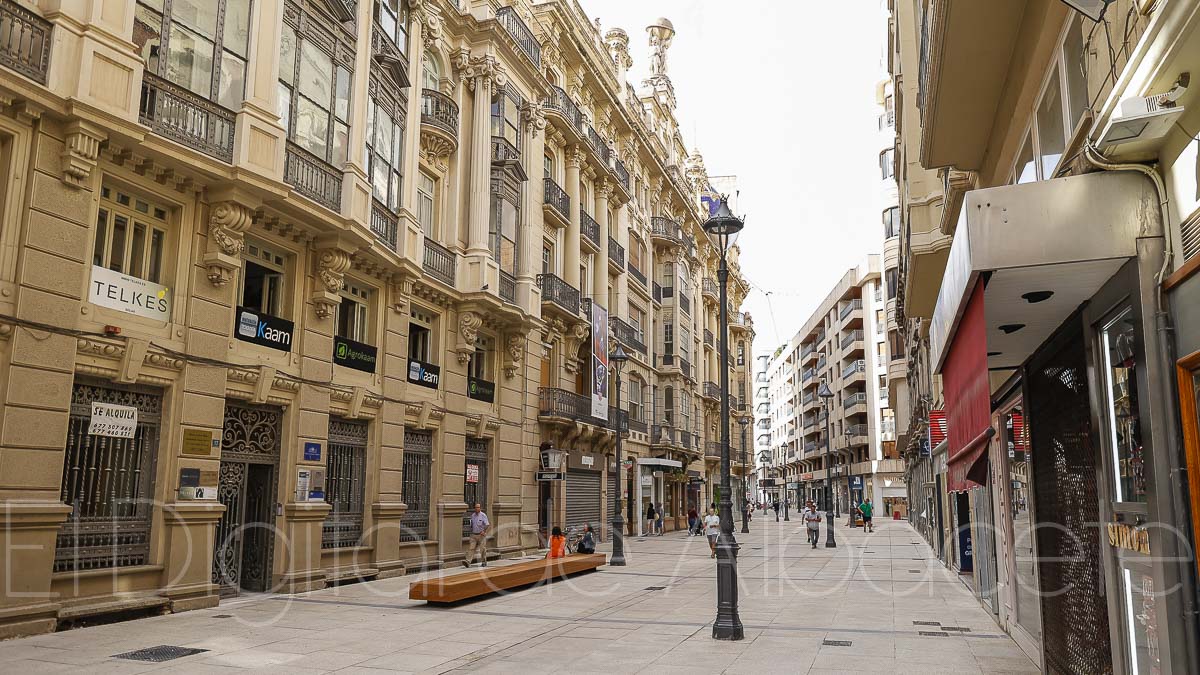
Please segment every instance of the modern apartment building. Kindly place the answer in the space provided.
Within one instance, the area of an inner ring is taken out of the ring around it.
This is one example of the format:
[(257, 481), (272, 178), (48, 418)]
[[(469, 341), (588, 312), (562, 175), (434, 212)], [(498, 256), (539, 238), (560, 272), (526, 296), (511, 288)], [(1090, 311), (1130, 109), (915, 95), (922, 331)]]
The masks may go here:
[(1195, 616), (1200, 457), (1196, 395), (1200, 384), (1200, 173), (1197, 162), (1200, 96), (1193, 81), (1200, 49), (1200, 3), (1144, 0), (975, 2), (966, 0), (889, 3), (890, 64), (897, 105), (896, 132), (900, 211), (898, 311), (908, 370), (905, 385), (892, 381), (905, 454), (913, 522), (1007, 632), (1048, 672), (1186, 673), (1200, 670)]
[[(70, 3), (0, 0), (0, 205), (0, 501), (4, 508), (0, 636), (51, 630), (60, 622), (102, 612), (202, 608), (241, 591), (306, 591), (343, 579), (379, 578), (461, 561), (467, 505), (481, 502), (496, 527), (492, 552), (512, 556), (538, 547), (548, 526), (607, 522), (618, 490), (634, 523), (645, 502), (662, 503), (669, 526), (682, 523), (686, 502), (716, 484), (708, 443), (719, 437), (714, 383), (727, 371), (739, 417), (746, 414), (753, 322), (738, 309), (747, 291), (731, 248), (729, 359), (718, 358), (716, 247), (700, 228), (714, 195), (700, 157), (683, 146), (667, 64), (673, 29), (665, 19), (648, 27), (653, 75), (637, 87), (627, 82), (629, 35), (616, 28), (601, 35), (574, 0), (502, 3), (479, 0), (237, 0)], [(629, 353), (619, 402), (605, 363), (611, 341)], [(542, 460), (560, 458), (563, 480), (537, 481)], [(617, 467), (613, 451), (618, 423), (626, 430), (626, 465)]]

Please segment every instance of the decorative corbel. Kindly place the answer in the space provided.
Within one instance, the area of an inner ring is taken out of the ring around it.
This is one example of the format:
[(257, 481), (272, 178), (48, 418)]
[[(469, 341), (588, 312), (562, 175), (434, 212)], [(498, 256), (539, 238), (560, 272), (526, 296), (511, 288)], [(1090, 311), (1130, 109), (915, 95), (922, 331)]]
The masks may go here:
[(475, 351), (475, 345), (478, 334), (478, 329), (482, 326), (483, 318), (475, 312), (465, 311), (459, 314), (458, 334), (459, 339), (455, 349), (459, 365), (466, 365)]
[(587, 339), (590, 333), (590, 324), (586, 322), (577, 322), (571, 327), (570, 331), (566, 336), (566, 352), (564, 355), (564, 365), (568, 373), (574, 374), (577, 373), (581, 365), (578, 361), (577, 356), (580, 347), (583, 341)]
[(507, 357), (503, 367), (505, 376), (510, 379), (514, 377), (519, 369), (523, 358), (526, 345), (526, 337), (520, 334), (512, 334), (508, 336), (506, 345)]
[(412, 295), (413, 281), (409, 278), (403, 278), (390, 284), (390, 305), (393, 311), (398, 314), (403, 315), (408, 312), (409, 304)]
[(522, 105), (521, 110), (521, 117), (524, 122), (525, 128), (528, 133), (535, 135), (545, 129), (547, 124), (544, 110), (541, 103), (531, 100)]
[(74, 187), (85, 187), (97, 163), (101, 143), (107, 139), (107, 133), (100, 127), (84, 120), (74, 120), (66, 125), (64, 149), (60, 156), (63, 169), (62, 181)]
[(344, 275), (351, 265), (350, 255), (348, 251), (338, 248), (326, 248), (318, 250), (316, 277), (316, 287), (310, 297), (317, 317), (322, 320), (329, 318), (340, 304), (341, 300), (340, 293), (344, 284)]
[(223, 201), (211, 205), (208, 235), (208, 251), (204, 257), (208, 280), (214, 286), (219, 288), (224, 286), (241, 266), (240, 257), (244, 249), (244, 234), (252, 224), (254, 215), (252, 210), (248, 207), (233, 201)]

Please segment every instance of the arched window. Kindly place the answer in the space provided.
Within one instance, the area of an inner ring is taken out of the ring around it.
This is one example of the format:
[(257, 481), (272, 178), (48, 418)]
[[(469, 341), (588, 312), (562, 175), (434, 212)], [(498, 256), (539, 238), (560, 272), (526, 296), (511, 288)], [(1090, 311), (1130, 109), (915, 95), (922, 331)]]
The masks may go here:
[(244, 98), (244, 84), (249, 41), (251, 0), (137, 0), (133, 40), (145, 63), (146, 71), (231, 110), (237, 111)]
[(437, 59), (433, 54), (426, 52), (426, 57), (423, 62), (422, 77), (422, 87), (429, 90), (438, 91), (441, 77), (441, 69), (440, 64)]

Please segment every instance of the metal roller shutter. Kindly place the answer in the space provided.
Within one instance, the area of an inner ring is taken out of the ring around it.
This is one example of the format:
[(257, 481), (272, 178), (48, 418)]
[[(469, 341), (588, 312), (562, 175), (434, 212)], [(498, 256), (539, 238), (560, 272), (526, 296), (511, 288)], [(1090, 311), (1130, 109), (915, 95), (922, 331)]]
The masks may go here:
[(596, 471), (574, 470), (568, 470), (566, 476), (566, 527), (580, 526), (586, 523), (592, 524), (593, 528), (598, 528), (601, 518), (601, 473)]

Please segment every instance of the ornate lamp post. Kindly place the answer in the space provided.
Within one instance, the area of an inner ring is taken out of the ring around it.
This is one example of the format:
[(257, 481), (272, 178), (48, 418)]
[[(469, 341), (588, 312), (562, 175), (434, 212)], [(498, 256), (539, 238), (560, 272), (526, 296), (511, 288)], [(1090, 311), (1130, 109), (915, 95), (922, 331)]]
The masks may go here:
[(746, 433), (750, 420), (747, 416), (743, 416), (738, 419), (741, 427), (741, 463), (742, 467), (741, 486), (741, 494), (739, 498), (739, 503), (741, 507), (742, 516), (741, 525), (741, 533), (749, 533), (748, 522), (747, 518), (748, 514), (749, 506), (746, 496), (748, 489), (747, 483), (746, 448)]
[(730, 471), (730, 419), (728, 349), (728, 325), (727, 287), (728, 283), (727, 248), (744, 226), (743, 221), (732, 214), (726, 199), (722, 198), (715, 213), (703, 225), (704, 230), (717, 239), (720, 258), (717, 274), (719, 285), (719, 352), (721, 397), (720, 412), (721, 454), (721, 493), (718, 507), (720, 527), (716, 550), (718, 560), (717, 579), (717, 615), (713, 625), (713, 639), (738, 640), (744, 639), (744, 631), (738, 610), (737, 559), (738, 547), (733, 532)]
[(624, 482), (624, 470), (622, 464), (622, 439), (623, 431), (621, 421), (621, 393), (622, 387), (621, 372), (629, 357), (618, 343), (615, 350), (609, 355), (609, 361), (614, 377), (615, 401), (614, 427), (616, 431), (615, 455), (617, 478), (616, 483), (617, 487), (613, 503), (613, 511), (611, 525), (613, 540), (613, 549), (609, 562), (610, 566), (626, 566), (623, 548), (623, 533), (624, 523), (621, 508), (621, 493)]
[(826, 468), (825, 487), (827, 533), (825, 547), (830, 548), (836, 548), (834, 525), (834, 518), (832, 502), (832, 490), (830, 456), (831, 439), (830, 428), (831, 402), (834, 395), (826, 383), (821, 380), (817, 394), (824, 402), (826, 416), (826, 443), (825, 464)]

